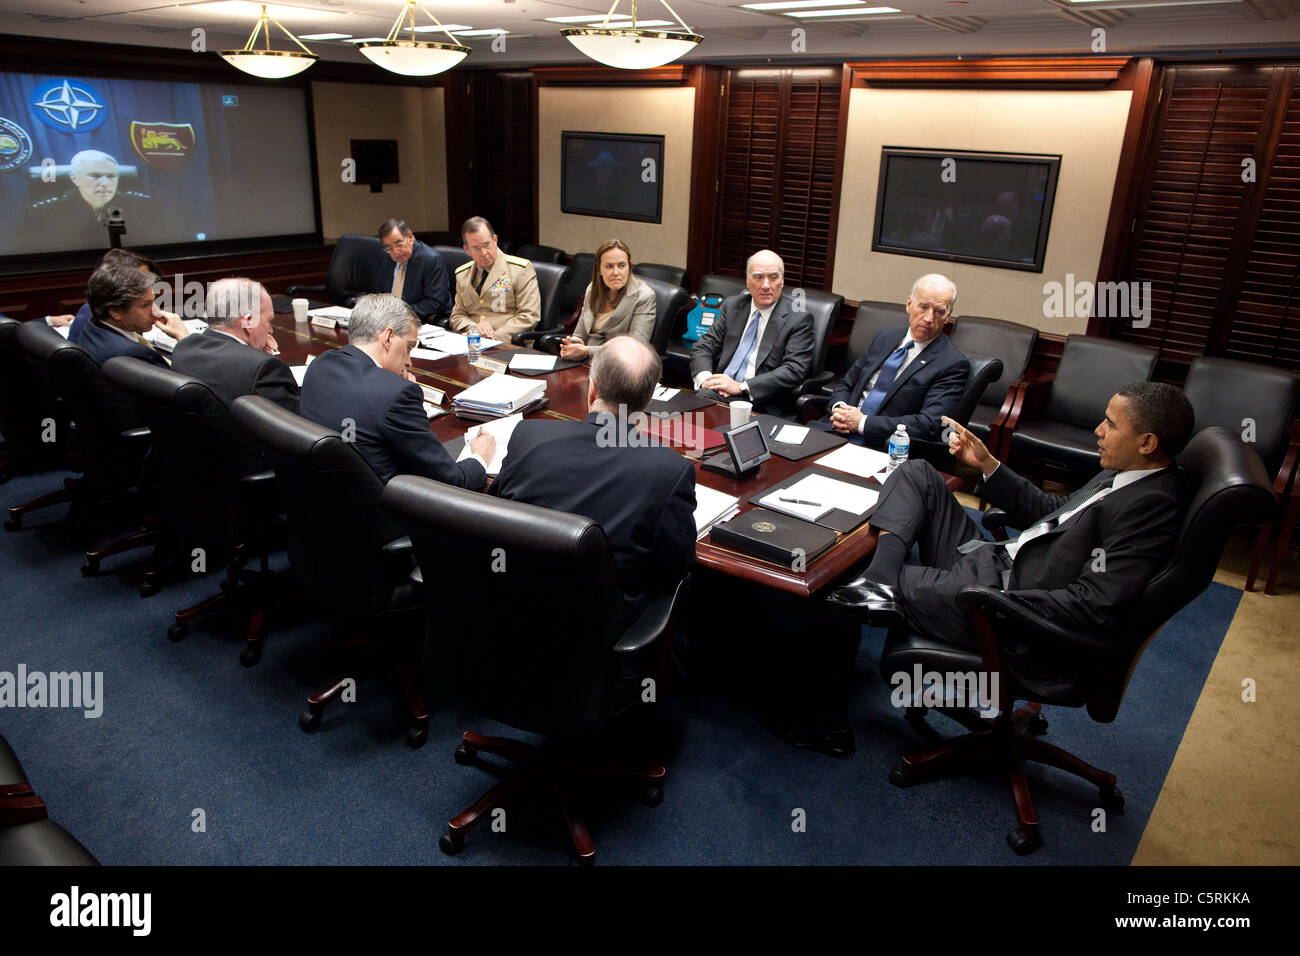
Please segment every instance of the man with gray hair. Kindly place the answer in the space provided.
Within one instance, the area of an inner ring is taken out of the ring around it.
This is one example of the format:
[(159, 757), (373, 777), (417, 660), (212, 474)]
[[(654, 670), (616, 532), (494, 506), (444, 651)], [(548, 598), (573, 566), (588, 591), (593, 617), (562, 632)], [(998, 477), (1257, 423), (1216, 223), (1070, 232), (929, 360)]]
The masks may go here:
[(891, 435), (901, 423), (911, 438), (939, 440), (942, 417), (953, 413), (970, 376), (970, 361), (943, 335), (944, 324), (954, 311), (957, 291), (954, 283), (944, 275), (930, 274), (917, 278), (905, 303), (909, 327), (882, 329), (832, 392), (830, 416), (819, 427), (846, 435), (856, 443), (884, 451)]
[(260, 283), (243, 277), (217, 280), (209, 285), (205, 302), (208, 329), (200, 335), (192, 335), (177, 344), (172, 361), (174, 371), (202, 380), (227, 407), (239, 396), (260, 394), (293, 413), (299, 410), (299, 389), (290, 369), (278, 356), (278, 348), (271, 331), (273, 309), (270, 296)]
[(694, 562), (695, 526), (694, 522), (695, 492), (694, 468), (689, 460), (666, 447), (651, 445), (631, 420), (649, 404), (661, 372), (661, 362), (653, 348), (633, 336), (623, 335), (606, 342), (592, 360), (588, 393), (588, 416), (582, 421), (523, 420), (514, 428), (500, 475), (489, 493), (505, 498), (588, 517), (601, 524), (616, 559), (628, 620), (638, 615), (651, 595), (673, 588)]
[(751, 401), (756, 411), (780, 414), (792, 411), (797, 387), (808, 377), (813, 366), (814, 334), (812, 317), (807, 311), (796, 311), (790, 297), (783, 294), (784, 268), (781, 258), (768, 249), (753, 254), (746, 263), (747, 293), (727, 298), (712, 326), (693, 346), (690, 367), (693, 383), (700, 394), (718, 401)]
[(390, 269), (386, 263), (379, 268), (379, 291), (390, 291), (407, 303), (422, 323), (443, 319), (450, 313), (452, 293), (450, 276), (446, 265), (437, 251), (416, 239), (406, 222), (397, 218), (390, 218), (379, 227), (378, 237), (392, 264)]
[(303, 383), (300, 415), (342, 433), (345, 439), (352, 442), (384, 483), (397, 474), (414, 474), (477, 491), (487, 483), (486, 468), (496, 449), (495, 438), (483, 431), (470, 442), (471, 457), (455, 463), (431, 431), (423, 405), (423, 394), (409, 368), (410, 352), (418, 343), (418, 321), (407, 304), (393, 295), (377, 293), (358, 298), (348, 325), (349, 345), (319, 356), (309, 367)]
[(101, 365), (119, 355), (134, 357), (165, 368), (169, 366), (167, 359), (142, 336), (155, 325), (179, 341), (189, 335), (189, 331), (177, 316), (158, 312), (154, 309), (156, 275), (120, 264), (101, 265), (91, 274), (86, 293), (92, 319), (85, 325), (78, 344)]
[(104, 228), (104, 222), (110, 209), (119, 209), (128, 222), (135, 211), (149, 208), (150, 196), (137, 191), (120, 189), (121, 168), (114, 157), (100, 150), (86, 148), (71, 156), (68, 167), (68, 178), (73, 188), (59, 195), (32, 204), (33, 216), (29, 219), (30, 227), (57, 233), (62, 248), (72, 249), (103, 248), (107, 243), (108, 235)]

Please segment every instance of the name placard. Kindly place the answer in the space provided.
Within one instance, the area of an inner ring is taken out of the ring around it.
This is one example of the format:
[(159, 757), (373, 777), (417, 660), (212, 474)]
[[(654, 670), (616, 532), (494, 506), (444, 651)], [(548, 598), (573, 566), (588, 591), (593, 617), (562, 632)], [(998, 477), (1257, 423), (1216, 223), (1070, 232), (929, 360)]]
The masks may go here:
[(507, 363), (493, 360), (481, 356), (476, 360), (472, 361), (470, 364), (475, 367), (491, 373), (505, 373), (508, 368)]
[(338, 323), (335, 319), (322, 316), (315, 315), (311, 317), (311, 324), (322, 328), (335, 329)]

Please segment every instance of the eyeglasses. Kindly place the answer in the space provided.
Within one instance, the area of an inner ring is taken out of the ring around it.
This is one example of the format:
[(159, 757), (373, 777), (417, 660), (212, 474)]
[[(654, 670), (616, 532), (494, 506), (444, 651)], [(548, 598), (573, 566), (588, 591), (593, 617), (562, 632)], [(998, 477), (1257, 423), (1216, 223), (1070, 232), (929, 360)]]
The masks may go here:
[(403, 248), (412, 243), (414, 237), (405, 237), (393, 243), (383, 243), (382, 248), (387, 252), (391, 252), (395, 250)]
[(493, 244), (492, 240), (487, 240), (489, 241), (476, 245), (465, 247), (471, 255), (482, 253), (488, 251), (492, 248)]

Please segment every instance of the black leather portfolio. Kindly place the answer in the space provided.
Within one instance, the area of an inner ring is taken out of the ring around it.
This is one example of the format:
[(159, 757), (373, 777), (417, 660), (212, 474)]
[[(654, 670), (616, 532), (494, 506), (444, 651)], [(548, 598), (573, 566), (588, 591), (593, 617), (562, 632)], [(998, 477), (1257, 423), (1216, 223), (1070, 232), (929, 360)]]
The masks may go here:
[(714, 543), (788, 567), (795, 567), (797, 558), (799, 564), (805, 566), (836, 543), (839, 535), (834, 531), (806, 521), (762, 508), (754, 508), (726, 522), (714, 526), (710, 532), (710, 540)]

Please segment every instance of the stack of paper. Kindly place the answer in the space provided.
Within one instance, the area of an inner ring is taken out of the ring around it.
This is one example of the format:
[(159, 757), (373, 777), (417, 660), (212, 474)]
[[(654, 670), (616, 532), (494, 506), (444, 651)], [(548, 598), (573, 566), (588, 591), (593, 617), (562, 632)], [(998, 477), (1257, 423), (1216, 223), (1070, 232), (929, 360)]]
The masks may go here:
[(509, 369), (529, 371), (549, 371), (554, 370), (557, 360), (557, 356), (517, 352), (511, 356), (509, 363)]
[(878, 491), (819, 475), (809, 475), (787, 487), (770, 492), (757, 502), (764, 507), (813, 522), (832, 510), (841, 510), (858, 515), (862, 514), (874, 505), (878, 497)]
[(522, 419), (522, 415), (516, 414), (497, 420), (474, 426), (467, 430), (464, 437), (465, 444), (456, 461), (466, 460), (471, 454), (470, 442), (481, 432), (486, 432), (496, 438), (496, 448), (492, 459), (487, 465), (487, 475), (494, 477), (499, 475), (508, 450), (508, 444), (515, 428)]
[(308, 315), (312, 317), (318, 317), (332, 319), (336, 321), (338, 325), (345, 328), (348, 326), (352, 310), (341, 306), (328, 306), (309, 310)]
[[(178, 341), (155, 325), (147, 331), (142, 333), (143, 337), (153, 345), (156, 349), (172, 353)], [(183, 322), (191, 334), (198, 334), (203, 332), (208, 328), (208, 324), (203, 319), (184, 319)]]
[(461, 392), (454, 400), (455, 407), (470, 411), (507, 416), (541, 397), (546, 391), (546, 379), (537, 379), (513, 377), (503, 374), (492, 374)]
[(889, 463), (889, 455), (885, 453), (854, 444), (845, 444), (817, 460), (817, 465), (867, 478), (879, 475), (883, 481), (882, 472), (886, 470)]
[(708, 531), (714, 524), (733, 516), (739, 511), (739, 498), (724, 493), (697, 483), (695, 488), (696, 502), (694, 517), (698, 538)]
[[(468, 340), (466, 336), (434, 325), (423, 325), (419, 332), (419, 342), (424, 347), (448, 355), (466, 355), (468, 351)], [(485, 351), (502, 343), (498, 340), (483, 337), (480, 342), (480, 351)]]

